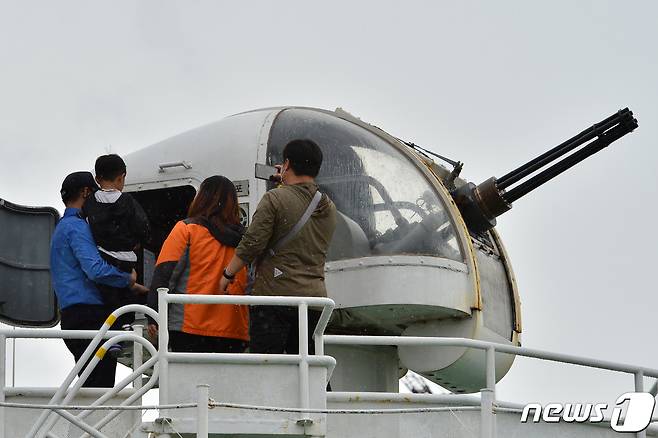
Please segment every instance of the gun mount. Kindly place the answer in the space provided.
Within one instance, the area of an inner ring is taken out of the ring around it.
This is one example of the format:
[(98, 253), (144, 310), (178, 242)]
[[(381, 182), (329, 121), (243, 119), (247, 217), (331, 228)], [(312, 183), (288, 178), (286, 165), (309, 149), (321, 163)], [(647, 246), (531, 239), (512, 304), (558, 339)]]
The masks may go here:
[[(520, 299), (512, 267), (501, 237), (493, 227), (496, 217), (508, 210), (517, 199), (636, 128), (637, 122), (626, 108), (499, 179), (492, 178), (479, 185), (454, 185), (461, 163), (448, 161), (454, 168), (452, 172), (426, 158), (418, 146), (406, 143), (340, 109), (335, 111), (291, 106), (256, 110), (235, 115), (157, 143), (124, 157), (130, 170), (125, 189), (142, 205), (151, 223), (152, 237), (139, 251), (138, 274), (141, 282), (149, 284), (163, 241), (177, 222), (186, 217), (188, 207), (203, 179), (220, 173), (235, 182), (242, 221), (248, 227), (252, 213), (272, 183), (260, 177), (273, 165), (282, 162), (283, 148), (292, 139), (307, 138), (319, 143), (325, 157), (317, 180), (320, 190), (331, 198), (338, 210), (336, 231), (329, 246), (325, 273), (328, 295), (337, 303), (326, 331), (330, 334), (465, 338), (519, 347), (522, 330)], [(476, 392), (488, 384), (482, 371), (488, 360), (481, 350), (465, 346), (395, 346), (327, 345), (325, 352), (338, 360), (330, 381), (334, 391), (398, 392), (398, 377), (410, 369), (456, 393)], [(29, 315), (11, 313), (13, 321), (30, 321), (32, 325), (52, 325), (55, 321), (33, 317), (37, 310), (12, 284), (22, 282), (53, 296), (41, 266), (48, 265), (33, 250), (35, 223), (7, 211), (0, 216), (0, 248), (25, 248), (3, 265), (10, 281), (4, 281), (3, 312), (13, 309), (29, 309)], [(500, 380), (512, 366), (515, 355), (497, 352), (495, 356), (495, 379)], [(49, 236), (55, 222), (51, 214), (42, 223), (44, 236)], [(575, 152), (544, 170), (540, 169), (571, 151)], [(10, 246), (17, 236), (26, 244)]]
[[(455, 190), (451, 193), (469, 229), (477, 234), (492, 229), (496, 224), (496, 218), (512, 208), (512, 203), (565, 171), (598, 152), (638, 127), (638, 123), (629, 109), (625, 108), (580, 133), (505, 175), (500, 178), (491, 177), (478, 185), (469, 183)], [(537, 173), (541, 169), (557, 159), (580, 147), (583, 147), (555, 164)], [(534, 174), (536, 174), (522, 183), (518, 182)]]

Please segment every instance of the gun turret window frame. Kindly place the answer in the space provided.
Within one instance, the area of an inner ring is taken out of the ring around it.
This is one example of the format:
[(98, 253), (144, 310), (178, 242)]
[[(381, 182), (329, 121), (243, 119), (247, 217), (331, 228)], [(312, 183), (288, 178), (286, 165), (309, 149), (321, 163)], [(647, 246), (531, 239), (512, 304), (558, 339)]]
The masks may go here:
[(306, 138), (313, 140), (322, 148), (324, 156), (323, 164), (317, 179), (321, 191), (326, 192), (336, 205), (339, 212), (338, 225), (328, 256), (329, 261), (371, 256), (392, 255), (418, 255), (439, 257), (462, 262), (464, 258), (450, 215), (435, 188), (414, 163), (386, 140), (351, 122), (316, 111), (295, 108), (282, 111), (277, 117), (270, 132), (267, 155), (268, 164), (281, 163), (283, 147), (292, 139)]

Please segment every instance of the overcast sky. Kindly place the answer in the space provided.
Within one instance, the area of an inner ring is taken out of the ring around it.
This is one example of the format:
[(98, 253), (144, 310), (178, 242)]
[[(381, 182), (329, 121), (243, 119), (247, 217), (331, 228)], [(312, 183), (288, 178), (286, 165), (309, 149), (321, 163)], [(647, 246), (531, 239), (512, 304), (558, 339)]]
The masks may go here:
[[(657, 214), (658, 102), (658, 3), (606, 1), (391, 2), (303, 1), (253, 2), (188, 1), (0, 1), (0, 197), (21, 204), (62, 206), (57, 194), (62, 177), (71, 171), (92, 168), (95, 157), (110, 150), (123, 155), (181, 132), (241, 111), (277, 105), (301, 105), (332, 109), (340, 107), (398, 136), (465, 163), (462, 175), (475, 182), (503, 174), (623, 107), (633, 109), (641, 128), (515, 204), (512, 210), (499, 219), (499, 228), (516, 272), (522, 303), (524, 346), (658, 367), (655, 339), (658, 292), (655, 285), (658, 239), (655, 228)], [(632, 377), (618, 378), (589, 371), (518, 360), (499, 386), (499, 395), (509, 401), (612, 398), (632, 388)], [(57, 385), (73, 363), (63, 344), (18, 341), (17, 385)], [(32, 360), (49, 352), (58, 357), (46, 372), (44, 362)]]

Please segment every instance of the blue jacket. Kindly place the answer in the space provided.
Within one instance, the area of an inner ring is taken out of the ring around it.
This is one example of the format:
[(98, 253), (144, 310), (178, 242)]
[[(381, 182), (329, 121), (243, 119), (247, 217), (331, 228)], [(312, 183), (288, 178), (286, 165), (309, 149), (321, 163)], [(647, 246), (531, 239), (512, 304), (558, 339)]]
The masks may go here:
[(75, 304), (89, 304), (100, 305), (104, 304), (94, 282), (105, 284), (112, 287), (123, 288), (128, 286), (130, 282), (130, 274), (121, 271), (110, 265), (101, 258), (91, 233), (89, 225), (80, 215), (80, 210), (75, 208), (66, 208), (64, 215), (56, 227), (51, 241), (50, 264), (51, 276), (61, 310)]

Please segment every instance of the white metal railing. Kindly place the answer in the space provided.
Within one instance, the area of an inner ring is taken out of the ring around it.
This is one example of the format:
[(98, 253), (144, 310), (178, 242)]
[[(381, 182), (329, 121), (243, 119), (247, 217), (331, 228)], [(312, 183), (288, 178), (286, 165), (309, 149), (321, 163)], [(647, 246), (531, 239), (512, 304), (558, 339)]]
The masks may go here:
[[(658, 370), (654, 369), (615, 362), (581, 357), (573, 355), (552, 352), (470, 339), (458, 338), (379, 336), (331, 335), (327, 335), (323, 337), (325, 344), (343, 345), (398, 346), (438, 346), (465, 347), (482, 350), (486, 353), (485, 375), (486, 379), (486, 387), (480, 390), (481, 398), (481, 438), (496, 438), (496, 428), (494, 413), (496, 400), (495, 395), (495, 356), (496, 352), (551, 361), (631, 374), (634, 376), (634, 390), (639, 393), (644, 391), (644, 376), (658, 378)], [(636, 437), (646, 437), (646, 431), (636, 433)]]
[[(631, 374), (635, 380), (635, 392), (644, 391), (644, 377), (658, 378), (658, 370), (644, 367), (522, 347), (461, 338), (380, 336), (323, 335), (334, 307), (332, 299), (315, 297), (280, 297), (225, 295), (193, 295), (169, 294), (167, 288), (158, 289), (159, 312), (139, 305), (124, 306), (111, 314), (99, 331), (52, 330), (32, 329), (0, 330), (0, 405), (0, 438), (4, 438), (5, 406), (28, 407), (5, 403), (5, 364), (7, 339), (26, 338), (92, 339), (91, 343), (47, 405), (37, 405), (43, 412), (26, 437), (57, 438), (50, 430), (58, 415), (85, 431), (85, 437), (107, 438), (99, 430), (123, 410), (145, 408), (131, 405), (140, 400), (142, 396), (160, 380), (160, 399), (157, 408), (161, 408), (161, 415), (169, 409), (197, 408), (198, 437), (206, 437), (208, 433), (208, 406), (220, 406), (241, 409), (270, 410), (302, 413), (365, 413), (439, 412), (443, 410), (473, 409), (473, 400), (464, 400), (465, 406), (454, 406), (445, 409), (441, 408), (354, 410), (311, 409), (310, 401), (309, 365), (327, 366), (329, 379), (335, 365), (333, 358), (324, 356), (324, 344), (344, 345), (417, 346), (456, 346), (482, 350), (486, 356), (485, 375), (485, 387), (480, 392), (479, 406), (481, 438), (496, 438), (496, 428), (494, 413), (506, 404), (495, 399), (495, 354), (502, 353)], [(170, 303), (222, 304), (245, 305), (292, 306), (298, 308), (299, 328), (299, 355), (237, 353), (168, 353), (168, 307)], [(197, 402), (175, 405), (169, 404), (168, 385), (168, 363), (265, 364), (296, 364), (299, 368), (299, 408), (286, 408), (218, 403), (209, 399), (207, 385), (197, 385)], [(134, 341), (134, 371), (90, 405), (75, 416), (63, 409), (74, 410), (69, 404), (110, 345), (122, 341)], [(159, 323), (159, 342), (157, 350), (142, 337), (142, 329), (139, 325), (133, 333), (108, 330), (118, 316), (131, 312), (145, 313)], [(308, 308), (322, 308), (322, 314), (312, 334), (316, 355), (310, 355), (308, 349)], [(118, 406), (101, 406), (132, 381), (136, 391)], [(100, 409), (111, 409), (111, 413), (92, 426), (82, 420), (92, 412)], [(145, 385), (141, 384), (142, 372), (154, 367), (152, 376)], [(89, 358), (90, 362), (72, 388), (68, 388)], [(142, 348), (146, 348), (152, 356), (142, 364)], [(645, 437), (647, 432), (638, 432), (636, 436)], [(355, 393), (360, 398), (364, 397), (359, 393)]]
[[(299, 365), (299, 379), (300, 413), (308, 412), (310, 403), (309, 365), (326, 366), (329, 378), (335, 366), (335, 359), (323, 355), (324, 347), (322, 337), (335, 303), (328, 298), (308, 297), (267, 297), (220, 295), (191, 295), (169, 294), (167, 288), (158, 289), (160, 313), (141, 305), (129, 305), (113, 311), (99, 330), (50, 330), (34, 329), (0, 330), (0, 404), (0, 438), (5, 438), (5, 407), (27, 407), (27, 405), (5, 403), (5, 374), (6, 340), (19, 338), (48, 339), (91, 339), (90, 344), (46, 406), (38, 406), (44, 410), (27, 434), (26, 438), (59, 438), (50, 431), (57, 420), (58, 415), (85, 431), (84, 437), (106, 438), (99, 430), (120, 414), (121, 409), (115, 409), (92, 427), (82, 420), (133, 381), (136, 391), (120, 405), (124, 410), (139, 399), (159, 381), (167, 382), (169, 362), (193, 363), (244, 364), (250, 363), (295, 364)], [(299, 331), (299, 354), (292, 355), (209, 353), (168, 353), (168, 303), (226, 304), (249, 305), (289, 306), (298, 307)], [(134, 371), (76, 416), (64, 410), (75, 396), (110, 346), (123, 341), (135, 342), (133, 367)], [(120, 315), (133, 312), (146, 314), (159, 323), (159, 339), (158, 350), (142, 336), (143, 326), (135, 326), (134, 332), (108, 330)], [(308, 344), (308, 308), (321, 308), (322, 312), (312, 335), (315, 347), (315, 355), (309, 355)], [(168, 389), (166, 383), (160, 385), (160, 406), (163, 411), (182, 407), (178, 405), (167, 405)], [(196, 403), (200, 424), (207, 415), (208, 402), (204, 407)], [(154, 366), (153, 373), (147, 383), (142, 386), (141, 377), (143, 373)], [(151, 358), (142, 364), (142, 346), (149, 351)], [(198, 388), (200, 400), (207, 395), (207, 388), (203, 384)], [(81, 370), (81, 375), (69, 390), (70, 385)]]
[[(299, 367), (299, 389), (300, 407), (307, 410), (310, 406), (309, 365), (325, 365), (328, 369), (328, 380), (334, 369), (335, 359), (324, 356), (323, 334), (335, 305), (334, 301), (328, 298), (316, 297), (300, 297), (224, 295), (169, 294), (167, 288), (158, 288), (158, 316), (160, 361), (159, 365), (161, 381), (168, 382), (168, 366), (170, 362), (190, 362), (237, 363), (241, 364), (252, 363), (288, 364), (296, 363)], [(214, 304), (287, 306), (298, 307), (299, 353), (295, 355), (281, 354), (221, 353), (178, 353), (168, 352), (168, 307), (170, 303), (193, 304)], [(323, 309), (312, 335), (315, 347), (315, 356), (310, 356), (308, 346), (308, 307)], [(159, 396), (159, 403), (164, 405), (170, 402), (167, 383), (160, 385)]]
[[(0, 403), (6, 405), (6, 343), (7, 339), (93, 339), (100, 333), (96, 330), (53, 330), (31, 329), (16, 329), (10, 330), (4, 329), (0, 329)], [(7, 423), (4, 406), (0, 408), (0, 438), (6, 438), (5, 428)], [(115, 336), (126, 334), (122, 331), (108, 331), (100, 339), (109, 339)], [(15, 356), (12, 360), (15, 360)]]
[[(137, 401), (141, 401), (141, 397), (154, 386), (158, 379), (158, 353), (153, 345), (142, 337), (141, 327), (136, 327), (136, 332), (114, 331), (109, 330), (118, 317), (127, 313), (144, 313), (157, 319), (157, 313), (148, 307), (139, 305), (127, 305), (111, 313), (98, 331), (90, 330), (48, 330), (32, 329), (0, 330), (0, 402), (5, 403), (5, 374), (6, 340), (10, 338), (37, 338), (82, 339), (91, 339), (90, 343), (49, 402), (48, 406), (65, 406), (72, 400), (110, 347), (119, 342), (130, 341), (134, 342), (134, 369), (132, 373), (106, 392), (91, 404), (91, 408), (101, 405), (113, 397), (133, 381), (136, 391), (121, 404), (127, 406)], [(94, 411), (88, 408), (75, 416), (62, 409), (53, 408), (44, 410), (27, 434), (26, 438), (57, 437), (50, 431), (57, 420), (56, 414), (79, 427), (86, 432), (85, 436), (104, 437), (98, 430), (121, 413), (116, 411), (110, 413), (92, 427), (82, 421)], [(4, 406), (0, 410), (0, 438), (5, 438), (5, 428), (6, 422)], [(142, 374), (153, 366), (153, 372), (146, 385), (141, 385)], [(142, 364), (142, 347), (147, 349), (152, 357)], [(77, 381), (69, 388), (76, 376), (83, 369)]]

